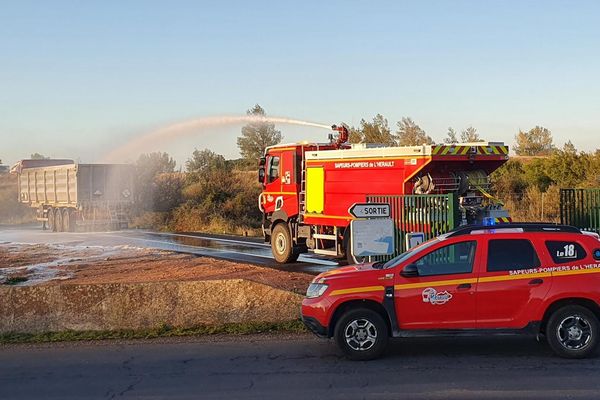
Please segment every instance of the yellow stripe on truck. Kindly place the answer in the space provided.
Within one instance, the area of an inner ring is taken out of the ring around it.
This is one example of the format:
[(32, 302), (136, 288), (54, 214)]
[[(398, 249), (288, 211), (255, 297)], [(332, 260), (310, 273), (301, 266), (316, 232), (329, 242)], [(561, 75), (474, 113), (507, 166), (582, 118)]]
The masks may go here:
[(433, 286), (440, 286), (457, 285), (467, 283), (476, 283), (478, 278), (471, 278), (469, 279), (459, 279), (438, 281), (422, 282), (411, 283), (405, 284), (398, 284), (393, 287), (398, 290), (419, 288)]
[[(489, 283), (516, 280), (521, 280), (559, 276), (578, 275), (583, 274), (600, 273), (600, 268), (590, 268), (588, 269), (583, 269), (563, 271), (554, 271), (507, 275), (489, 276), (476, 278), (444, 280), (401, 284), (394, 285), (394, 290), (400, 290), (415, 289), (431, 287), (441, 287), (454, 285), (478, 283)], [(362, 287), (357, 287), (335, 290), (330, 293), (330, 296), (335, 296), (349, 294), (366, 293), (385, 290), (384, 286), (366, 286)]]
[(384, 291), (384, 287), (382, 286), (368, 286), (366, 287), (359, 287), (344, 289), (335, 290), (330, 293), (330, 296), (334, 296), (348, 294), (363, 293), (377, 291)]

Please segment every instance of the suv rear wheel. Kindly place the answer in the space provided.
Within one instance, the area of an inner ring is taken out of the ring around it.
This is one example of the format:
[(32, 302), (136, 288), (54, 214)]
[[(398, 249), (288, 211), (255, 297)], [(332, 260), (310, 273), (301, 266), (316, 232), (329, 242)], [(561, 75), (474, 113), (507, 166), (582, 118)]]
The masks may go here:
[(585, 358), (595, 353), (597, 349), (600, 331), (600, 324), (597, 317), (588, 309), (582, 306), (576, 305), (570, 305), (561, 308), (554, 312), (549, 318), (546, 329), (546, 334), (549, 345), (556, 354), (562, 357), (569, 358)]
[(353, 360), (369, 360), (374, 359), (380, 356), (386, 348), (389, 337), (387, 325), (381, 316), (373, 310), (362, 308), (351, 310), (343, 315), (336, 324), (334, 334), (335, 340), (339, 348), (345, 353), (347, 357)]

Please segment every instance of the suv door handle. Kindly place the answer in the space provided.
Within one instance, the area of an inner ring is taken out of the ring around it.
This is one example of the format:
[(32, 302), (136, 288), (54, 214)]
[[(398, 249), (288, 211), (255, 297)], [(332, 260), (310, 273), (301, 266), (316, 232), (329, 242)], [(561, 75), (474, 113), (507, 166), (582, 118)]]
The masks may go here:
[(539, 285), (543, 283), (543, 279), (539, 278), (534, 278), (536, 279), (533, 279), (529, 281), (529, 285)]
[(462, 290), (469, 289), (472, 287), (470, 283), (461, 283), (463, 284), (459, 284), (457, 287), (458, 290)]

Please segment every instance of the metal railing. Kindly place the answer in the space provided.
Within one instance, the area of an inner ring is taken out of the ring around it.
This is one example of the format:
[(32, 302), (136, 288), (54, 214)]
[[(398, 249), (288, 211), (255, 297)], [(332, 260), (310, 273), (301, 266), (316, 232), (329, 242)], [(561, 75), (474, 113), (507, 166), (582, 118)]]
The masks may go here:
[(584, 230), (596, 232), (600, 234), (600, 188), (593, 189), (560, 189), (560, 218), (561, 224), (572, 225)]
[(385, 195), (381, 196), (373, 195), (367, 196), (367, 201), (374, 203), (386, 203), (390, 205), (391, 217), (394, 221), (395, 229), (395, 253), (390, 256), (379, 256), (372, 259), (377, 260), (387, 260), (407, 250), (406, 243), (406, 234), (413, 232), (422, 232), (427, 240), (447, 232), (457, 227), (460, 221), (457, 195), (452, 193), (447, 194), (423, 195)]

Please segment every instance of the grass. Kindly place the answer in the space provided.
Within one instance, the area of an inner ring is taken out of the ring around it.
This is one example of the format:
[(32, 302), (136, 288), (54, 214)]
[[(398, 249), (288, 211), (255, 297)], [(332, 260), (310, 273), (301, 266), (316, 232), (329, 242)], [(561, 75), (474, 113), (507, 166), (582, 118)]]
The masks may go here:
[(0, 334), (0, 344), (23, 343), (33, 343), (56, 342), (90, 340), (123, 339), (147, 339), (163, 337), (199, 336), (203, 335), (224, 334), (244, 335), (249, 334), (279, 332), (298, 333), (307, 331), (300, 320), (294, 320), (285, 322), (273, 323), (259, 322), (228, 324), (213, 326), (200, 326), (189, 328), (177, 328), (166, 325), (151, 329), (135, 330), (80, 331), (69, 330), (58, 332), (30, 333), (10, 333)]

